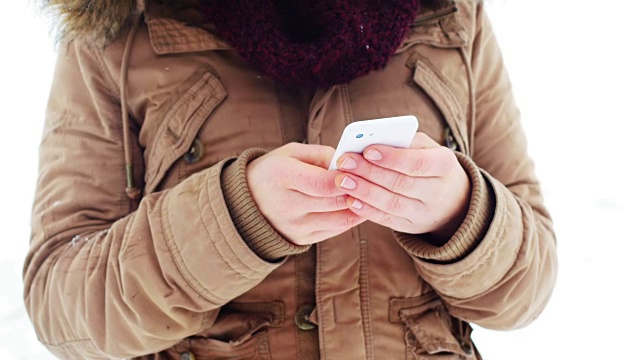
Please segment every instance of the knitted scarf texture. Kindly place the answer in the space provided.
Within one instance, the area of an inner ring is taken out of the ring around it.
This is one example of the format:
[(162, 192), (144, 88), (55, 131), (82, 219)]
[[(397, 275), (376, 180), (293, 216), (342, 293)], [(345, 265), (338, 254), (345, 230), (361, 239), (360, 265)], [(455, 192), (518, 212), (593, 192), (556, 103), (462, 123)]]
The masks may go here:
[(205, 11), (222, 37), (239, 52), (244, 59), (264, 74), (284, 84), (307, 87), (326, 87), (349, 82), (372, 71), (382, 69), (399, 46), (416, 16), (419, 6), (419, 0), (212, 0), (202, 0)]

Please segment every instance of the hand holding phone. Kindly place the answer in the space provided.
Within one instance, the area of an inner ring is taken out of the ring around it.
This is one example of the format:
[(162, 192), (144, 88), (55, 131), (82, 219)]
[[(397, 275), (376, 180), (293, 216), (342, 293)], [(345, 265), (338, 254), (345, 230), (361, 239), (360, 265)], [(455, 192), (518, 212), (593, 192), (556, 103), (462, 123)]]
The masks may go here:
[(409, 148), (418, 128), (418, 122), (415, 116), (403, 116), (359, 121), (349, 124), (344, 130), (328, 170), (336, 170), (337, 166), (336, 162), (343, 154), (349, 152), (358, 153), (362, 153), (368, 146), (376, 144), (385, 145), (401, 148)]
[[(346, 130), (338, 150), (331, 165), (336, 166), (335, 159), (344, 158), (340, 165), (340, 172), (335, 176), (334, 184), (347, 195), (346, 202), (350, 210), (361, 217), (399, 232), (411, 234), (428, 234), (438, 241), (446, 241), (456, 232), (465, 217), (470, 202), (471, 188), (469, 177), (462, 167), (453, 151), (443, 146), (422, 132), (400, 135), (405, 126), (398, 126), (396, 120), (383, 127), (384, 139), (374, 139), (360, 143), (356, 141), (370, 134), (365, 131), (352, 132)], [(361, 152), (368, 147), (367, 153), (343, 156), (343, 152)], [(389, 137), (404, 137), (405, 143), (390, 141)]]

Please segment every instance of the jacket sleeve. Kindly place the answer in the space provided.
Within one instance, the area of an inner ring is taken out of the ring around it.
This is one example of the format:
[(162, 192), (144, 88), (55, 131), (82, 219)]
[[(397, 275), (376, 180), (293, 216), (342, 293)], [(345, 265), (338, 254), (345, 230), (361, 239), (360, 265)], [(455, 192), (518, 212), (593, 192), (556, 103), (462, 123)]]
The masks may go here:
[[(120, 108), (116, 85), (105, 72), (98, 50), (75, 42), (61, 48), (55, 71), (40, 150), (39, 174), (32, 216), (32, 238), (24, 269), (25, 303), (40, 340), (58, 357), (72, 359), (130, 358), (163, 350), (213, 324), (219, 307), (254, 287), (284, 260), (265, 261), (250, 248), (239, 233), (228, 210), (222, 179), (225, 172), (232, 180), (237, 177), (227, 171), (245, 173), (242, 164), (261, 153), (254, 150), (242, 155), (244, 162), (228, 159), (187, 179), (174, 188), (145, 196), (136, 208), (123, 191), (126, 186)], [(257, 235), (279, 244), (287, 244), (275, 232)], [(142, 149), (136, 148), (137, 167), (142, 168)], [(304, 250), (296, 248), (278, 252), (279, 256)]]
[(470, 56), (473, 79), (475, 84), (476, 120), (472, 158), (457, 153), (459, 161), (470, 177), (472, 184), (472, 193), (469, 211), (460, 228), (449, 241), (439, 248), (415, 236), (397, 233), (398, 242), (415, 258), (416, 268), (441, 296), (454, 316), (492, 329), (510, 329), (524, 326), (536, 318), (549, 300), (555, 283), (557, 271), (556, 244), (550, 216), (544, 206), (539, 184), (534, 172), (534, 165), (527, 153), (527, 143), (515, 104), (508, 75), (503, 63), (499, 47), (486, 15), (479, 4), (476, 25), (476, 33)]

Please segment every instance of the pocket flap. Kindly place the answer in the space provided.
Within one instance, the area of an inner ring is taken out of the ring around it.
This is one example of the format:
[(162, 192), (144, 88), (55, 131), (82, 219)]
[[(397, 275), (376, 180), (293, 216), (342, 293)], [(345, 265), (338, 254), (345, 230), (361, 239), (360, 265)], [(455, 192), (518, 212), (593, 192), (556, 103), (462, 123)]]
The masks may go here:
[(398, 310), (400, 320), (407, 327), (406, 340), (409, 348), (418, 359), (425, 355), (448, 354), (455, 354), (455, 359), (474, 359), (474, 352), (471, 340), (471, 327), (465, 322), (451, 316), (441, 300), (436, 296), (428, 294), (418, 298), (403, 299), (405, 307)]
[(188, 151), (204, 123), (221, 102), (225, 99), (227, 94), (220, 81), (211, 68), (203, 68), (189, 78), (182, 90), (179, 90), (180, 96), (166, 112), (154, 140), (149, 149), (148, 165), (145, 177), (146, 186), (144, 192), (149, 193), (154, 191), (166, 172), (174, 162)]
[(451, 319), (441, 302), (438, 300), (412, 309), (404, 309), (400, 311), (400, 317), (408, 328), (415, 339), (423, 350), (430, 354), (445, 353), (465, 354), (456, 338), (451, 331), (452, 326)]
[(421, 57), (415, 57), (409, 60), (414, 63), (415, 69), (413, 80), (433, 101), (442, 114), (447, 125), (451, 130), (454, 138), (463, 153), (468, 155), (469, 151), (467, 138), (466, 121), (466, 112), (458, 100), (459, 96), (451, 85), (445, 80), (445, 76), (432, 64), (428, 60)]
[(213, 326), (198, 334), (198, 337), (210, 339), (215, 339), (233, 345), (238, 345), (246, 342), (263, 330), (270, 327), (279, 327), (283, 325), (284, 319), (284, 304), (281, 302), (230, 302), (222, 307)]

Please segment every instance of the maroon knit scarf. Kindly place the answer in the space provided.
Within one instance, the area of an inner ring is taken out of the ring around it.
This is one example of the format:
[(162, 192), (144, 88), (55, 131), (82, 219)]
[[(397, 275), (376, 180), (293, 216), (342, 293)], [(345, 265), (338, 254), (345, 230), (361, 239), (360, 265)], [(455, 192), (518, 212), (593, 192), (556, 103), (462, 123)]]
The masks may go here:
[(265, 74), (284, 84), (308, 87), (325, 87), (349, 82), (374, 70), (382, 69), (399, 46), (419, 10), (419, 0), (202, 0), (207, 13), (222, 37), (248, 62)]

